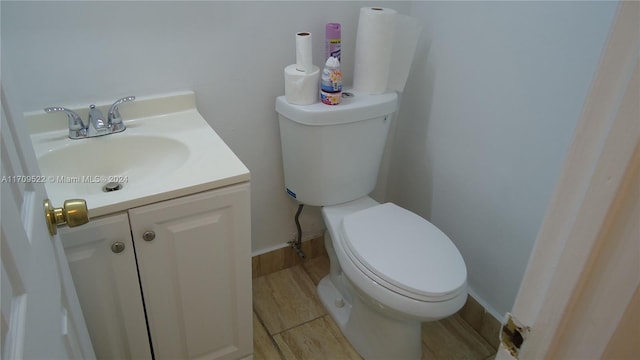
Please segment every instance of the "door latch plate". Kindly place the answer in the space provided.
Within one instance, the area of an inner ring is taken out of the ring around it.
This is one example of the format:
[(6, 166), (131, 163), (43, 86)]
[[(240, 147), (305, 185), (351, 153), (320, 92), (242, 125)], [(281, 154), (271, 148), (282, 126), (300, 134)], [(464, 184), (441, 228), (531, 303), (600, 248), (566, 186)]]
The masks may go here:
[(519, 351), (527, 336), (530, 330), (530, 328), (521, 324), (508, 312), (506, 316), (506, 322), (502, 326), (500, 334), (500, 340), (505, 349), (507, 349), (513, 357), (517, 359)]

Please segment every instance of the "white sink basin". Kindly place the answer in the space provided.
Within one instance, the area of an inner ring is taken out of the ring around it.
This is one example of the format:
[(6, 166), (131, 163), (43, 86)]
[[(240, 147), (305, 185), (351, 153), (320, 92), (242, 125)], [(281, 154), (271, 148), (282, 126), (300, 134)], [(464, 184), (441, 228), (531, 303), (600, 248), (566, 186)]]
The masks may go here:
[[(32, 142), (48, 194), (54, 205), (60, 206), (66, 199), (77, 198), (86, 199), (92, 217), (129, 209), (135, 207), (249, 180), (249, 171), (208, 124), (195, 108), (195, 95), (192, 91), (157, 97), (141, 98), (122, 107), (121, 112), (127, 129), (123, 132), (98, 137), (72, 140), (68, 136), (66, 115), (60, 113), (46, 114), (42, 111), (25, 114)], [(121, 188), (115, 191), (105, 192), (103, 187), (110, 182), (121, 183)], [(86, 120), (86, 114), (78, 110), (82, 118)], [(105, 103), (103, 113), (109, 105)]]
[[(187, 145), (174, 139), (156, 136), (142, 136), (135, 134), (128, 136), (126, 132), (88, 139), (65, 141), (58, 147), (50, 149), (37, 158), (43, 175), (53, 177), (48, 188), (50, 192), (74, 193), (81, 197), (103, 192), (103, 188), (106, 183), (117, 182), (121, 184), (122, 188), (132, 186), (142, 186), (161, 179), (164, 174), (173, 171), (178, 171), (186, 163), (189, 156), (189, 149)], [(84, 160), (81, 165), (73, 160), (80, 159), (94, 158), (88, 161)]]

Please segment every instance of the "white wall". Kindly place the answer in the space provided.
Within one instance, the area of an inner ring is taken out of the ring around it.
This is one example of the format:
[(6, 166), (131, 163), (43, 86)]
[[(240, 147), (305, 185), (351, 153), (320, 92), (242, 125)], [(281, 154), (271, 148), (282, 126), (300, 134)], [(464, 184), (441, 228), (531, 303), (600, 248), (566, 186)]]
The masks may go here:
[[(252, 209), (253, 251), (258, 252), (282, 246), (296, 230), (292, 219), (297, 205), (284, 194), (279, 132), (274, 98), (284, 93), (283, 68), (295, 61), (295, 32), (310, 31), (314, 34), (314, 64), (323, 65), (324, 49), (324, 27), (327, 22), (342, 22), (343, 52), (343, 69), (348, 84), (352, 74), (355, 35), (361, 2), (138, 2), (2, 2), (1, 4), (2, 68), (3, 84), (11, 99), (14, 114), (40, 109), (47, 106), (108, 101), (129, 95), (141, 96), (188, 89), (196, 91), (198, 109), (252, 172)], [(324, 227), (318, 209), (306, 208), (302, 217), (305, 232), (318, 234)], [(410, 3), (381, 4), (407, 12)], [(215, 166), (215, 154), (211, 154), (211, 166)]]
[(423, 35), (401, 107), (394, 146), (389, 184), (390, 199), (426, 217), (448, 234), (459, 248), (467, 264), (469, 284), (476, 296), (498, 317), (511, 309), (535, 239), (551, 197), (613, 18), (617, 4), (600, 2), (413, 2), (411, 14), (423, 24)]
[[(400, 2), (375, 2), (420, 19), (424, 30), (398, 118), (395, 144), (391, 152), (388, 192), (392, 200), (428, 218), (445, 231), (459, 247), (467, 263), (471, 288), (498, 315), (510, 309), (566, 152), (614, 12), (615, 4), (583, 2), (554, 3), (542, 2)], [(336, 21), (343, 24), (343, 66), (348, 84), (352, 75), (354, 44), (360, 2), (1, 2), (1, 78), (15, 114), (54, 105), (101, 102), (132, 94), (139, 96), (188, 89), (196, 91), (199, 110), (252, 172), (252, 250), (259, 252), (283, 245), (295, 230), (292, 219), (297, 205), (284, 194), (279, 133), (273, 99), (283, 93), (283, 68), (294, 61), (295, 31), (314, 32), (314, 63), (322, 65), (324, 23)], [(301, 217), (305, 231), (313, 233), (324, 228), (317, 209), (307, 208)]]

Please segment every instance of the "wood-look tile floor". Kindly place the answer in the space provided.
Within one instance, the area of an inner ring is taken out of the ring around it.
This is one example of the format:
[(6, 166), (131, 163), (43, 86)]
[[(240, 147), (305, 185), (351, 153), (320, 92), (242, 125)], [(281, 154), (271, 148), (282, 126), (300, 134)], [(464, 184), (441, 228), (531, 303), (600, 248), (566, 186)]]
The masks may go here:
[[(337, 325), (323, 307), (316, 293), (316, 284), (329, 272), (329, 262), (326, 256), (305, 260), (302, 264), (253, 279), (254, 329), (254, 360), (320, 359), (325, 360), (362, 359), (342, 334)], [(423, 359), (461, 359), (478, 360), (493, 359), (496, 350), (456, 313), (454, 316), (435, 322), (423, 323), (422, 330)]]

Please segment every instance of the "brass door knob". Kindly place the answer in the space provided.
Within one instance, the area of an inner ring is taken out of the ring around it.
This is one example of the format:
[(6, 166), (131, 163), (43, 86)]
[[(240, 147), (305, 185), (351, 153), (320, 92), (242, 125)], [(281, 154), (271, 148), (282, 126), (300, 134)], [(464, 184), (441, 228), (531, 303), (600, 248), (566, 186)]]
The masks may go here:
[(57, 226), (65, 223), (70, 227), (78, 226), (86, 223), (89, 221), (87, 205), (85, 200), (81, 199), (74, 199), (66, 200), (61, 208), (53, 208), (49, 199), (44, 199), (44, 207), (45, 217), (50, 234), (53, 235), (57, 234)]

